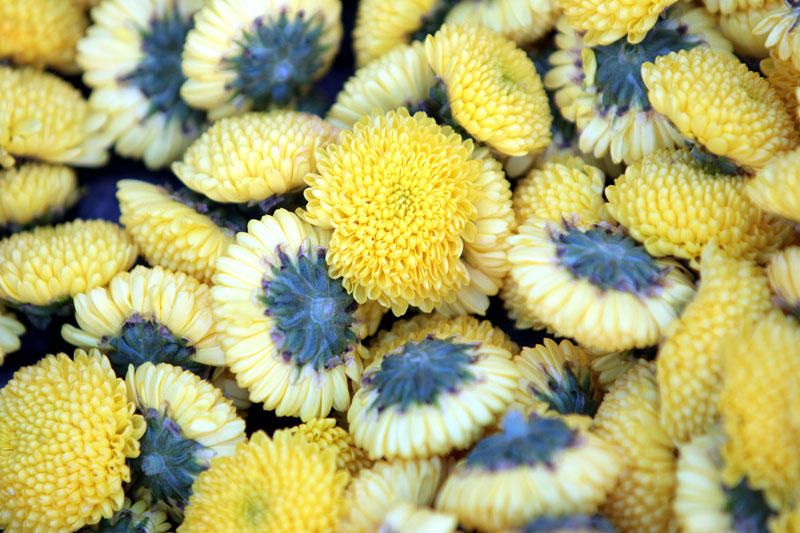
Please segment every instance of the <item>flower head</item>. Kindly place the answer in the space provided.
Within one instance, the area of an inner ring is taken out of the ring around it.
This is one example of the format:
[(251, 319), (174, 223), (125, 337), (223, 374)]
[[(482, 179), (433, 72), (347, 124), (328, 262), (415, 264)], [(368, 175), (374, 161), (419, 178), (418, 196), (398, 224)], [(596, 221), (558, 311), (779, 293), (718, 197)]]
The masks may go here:
[(360, 379), (364, 349), (360, 341), (376, 330), (382, 313), (374, 313), (374, 304), (358, 305), (344, 289), (340, 280), (331, 278), (325, 252), (329, 244), (330, 234), (299, 219), (294, 213), (279, 209), (274, 215), (249, 222), (247, 233), (241, 233), (219, 261), (212, 291), (212, 305), (227, 364), (236, 375), (238, 383), (249, 390), (252, 402), (263, 402), (265, 409), (275, 410), (278, 416), (298, 416), (305, 421), (326, 416), (331, 410), (344, 411), (350, 406), (350, 381)]
[(531, 217), (510, 240), (511, 276), (517, 284), (517, 290), (525, 295), (525, 306), (560, 335), (574, 338), (582, 345), (594, 350), (606, 352), (653, 345), (660, 340), (666, 328), (677, 316), (684, 305), (693, 296), (693, 287), (686, 273), (675, 262), (654, 258), (620, 228), (601, 223), (587, 228), (580, 228), (567, 223), (554, 223)]
[(800, 19), (800, 10), (794, 0), (783, 0), (770, 7), (763, 18), (753, 30), (753, 34), (765, 36), (765, 44), (772, 54), (781, 60), (790, 60), (800, 70), (800, 34), (796, 27)]
[(611, 2), (600, 3), (589, 0), (560, 0), (561, 7), (568, 22), (578, 31), (585, 32), (584, 39), (589, 46), (606, 45), (627, 36), (627, 41), (633, 44), (641, 42), (645, 37), (647, 33), (656, 23), (661, 13), (678, 0), (615, 0)]
[(181, 95), (191, 106), (209, 111), (213, 119), (249, 110), (265, 110), (274, 105), (285, 105), (308, 90), (311, 84), (328, 70), (337, 52), (342, 35), (341, 0), (289, 0), (278, 2), (265, 2), (258, 0), (208, 0), (196, 15), (194, 28), (189, 32), (183, 54), (182, 69), (187, 78), (181, 89)]
[(23, 324), (18, 321), (13, 313), (6, 311), (4, 307), (0, 304), (0, 366), (2, 365), (6, 355), (20, 349), (20, 338), (25, 332), (25, 328)]
[(329, 418), (317, 418), (290, 428), (276, 432), (276, 435), (284, 432), (318, 448), (321, 453), (333, 447), (337, 452), (337, 468), (348, 471), (354, 477), (361, 469), (369, 468), (372, 464), (365, 451), (356, 445), (351, 435), (344, 429), (336, 425), (336, 420)]
[(791, 312), (795, 313), (800, 312), (800, 246), (790, 246), (774, 254), (771, 258), (767, 268), (767, 272), (770, 284), (779, 305)]
[(783, 216), (795, 222), (800, 222), (800, 190), (798, 186), (800, 182), (800, 150), (778, 154), (761, 169), (757, 173), (747, 184), (746, 191), (751, 200), (764, 210)]
[[(519, 412), (513, 411), (505, 417), (502, 432), (484, 437), (454, 469), (444, 484), (437, 497), (436, 508), (457, 515), (460, 523), (467, 527), (491, 530), (520, 527), (533, 518), (544, 514), (593, 513), (615, 484), (620, 468), (620, 462), (614, 450), (600, 438), (561, 418), (541, 417), (535, 414), (526, 419)], [(524, 498), (513, 497), (514, 494), (525, 494)]]
[(525, 45), (536, 42), (546, 35), (553, 27), (559, 14), (557, 3), (552, 0), (497, 0), (490, 2), (479, 2), (467, 1), (456, 2), (448, 12), (445, 21), (451, 24), (476, 23), (510, 39), (521, 45)]
[(269, 531), (277, 533), (289, 533), (300, 531), (319, 533), (335, 530), (344, 509), (343, 493), (350, 476), (336, 466), (336, 451), (331, 449), (321, 452), (315, 447), (285, 433), (271, 439), (260, 431), (253, 434), (248, 442), (239, 443), (233, 456), (215, 458), (211, 463), (211, 467), (199, 476), (193, 487), (193, 494), (186, 509), (184, 522), (179, 529), (182, 533), (197, 533), (209, 531)]
[(145, 430), (142, 416), (134, 415), (134, 405), (127, 398), (124, 382), (116, 377), (107, 359), (95, 349), (88, 354), (77, 349), (73, 359), (64, 354), (46, 356), (36, 364), (19, 370), (8, 384), (0, 391), (0, 526), (9, 531), (32, 530), (68, 532), (110, 517), (123, 506), (123, 482), (130, 482), (130, 471), (125, 459), (139, 456), (139, 439)]
[(337, 129), (313, 114), (290, 111), (276, 111), (269, 113), (250, 113), (217, 121), (188, 148), (181, 161), (173, 164), (172, 169), (185, 185), (215, 201), (239, 203), (263, 201), (271, 197), (304, 188), (304, 176), (316, 170), (315, 151), (336, 138)]
[(535, 67), (524, 51), (516, 47), (515, 43), (481, 26), (445, 24), (436, 34), (428, 37), (425, 42), (425, 49), (430, 66), (446, 90), (448, 104), (454, 120), (471, 136), (501, 153), (509, 155), (522, 155), (545, 148), (551, 141), (551, 118), (547, 97)]
[(73, 170), (65, 166), (34, 163), (27, 163), (14, 168), (0, 171), (0, 236), (31, 228), (35, 226), (59, 221), (68, 209), (76, 203), (80, 195), (76, 174)]
[(650, 102), (657, 111), (667, 116), (685, 136), (702, 144), (710, 152), (733, 160), (739, 165), (758, 168), (763, 166), (777, 153), (791, 149), (799, 142), (793, 119), (768, 81), (751, 71), (732, 54), (722, 50), (699, 47), (691, 50), (670, 53), (642, 66), (642, 77), (647, 87)]
[(102, 166), (108, 159), (107, 149), (110, 139), (99, 130), (105, 118), (92, 110), (79, 91), (67, 82), (52, 74), (28, 68), (16, 69), (0, 65), (0, 93), (3, 97), (0, 101), (0, 166), (6, 167), (13, 166), (15, 157), (28, 157), (54, 163), (62, 163), (83, 166)]
[(77, 295), (74, 299), (75, 317), (79, 327), (68, 325), (62, 326), (62, 336), (71, 344), (85, 348), (98, 348), (107, 355), (118, 374), (123, 375), (131, 364), (138, 366), (146, 362), (158, 363), (165, 362), (198, 371), (205, 365), (223, 366), (224, 358), (217, 336), (211, 311), (210, 288), (184, 273), (174, 273), (159, 267), (149, 268), (138, 266), (130, 272), (118, 273), (107, 286)]

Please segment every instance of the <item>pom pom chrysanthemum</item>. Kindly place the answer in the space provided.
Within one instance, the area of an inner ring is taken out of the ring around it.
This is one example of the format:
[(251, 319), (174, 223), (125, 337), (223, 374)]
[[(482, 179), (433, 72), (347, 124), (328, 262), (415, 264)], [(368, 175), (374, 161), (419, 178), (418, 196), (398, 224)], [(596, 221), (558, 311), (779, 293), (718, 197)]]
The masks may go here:
[(16, 318), (14, 314), (8, 311), (0, 304), (0, 365), (2, 365), (6, 355), (19, 349), (21, 344), (20, 338), (25, 332), (25, 327)]
[(368, 458), (366, 452), (355, 444), (351, 435), (344, 429), (336, 425), (336, 420), (329, 418), (317, 418), (276, 433), (285, 432), (300, 440), (317, 447), (321, 453), (330, 448), (337, 449), (337, 467), (347, 471), (353, 476), (357, 475), (359, 471), (372, 465), (372, 461)]
[(123, 482), (130, 481), (130, 471), (125, 459), (139, 456), (139, 440), (145, 429), (142, 417), (134, 414), (134, 406), (127, 398), (124, 382), (116, 377), (107, 359), (96, 350), (88, 354), (78, 349), (73, 359), (64, 354), (46, 357), (34, 365), (22, 368), (0, 392), (0, 526), (9, 532), (28, 531), (69, 532), (110, 517), (124, 505)]
[(800, 222), (800, 149), (789, 152), (779, 154), (763, 167), (747, 184), (746, 191), (750, 198), (764, 210), (778, 214), (795, 222)]
[(655, 26), (660, 14), (678, 0), (617, 0), (602, 2), (590, 0), (560, 0), (559, 4), (567, 20), (577, 31), (585, 32), (584, 39), (589, 46), (602, 45), (607, 45), (623, 37), (627, 37), (627, 41), (633, 44), (641, 42), (646, 36), (649, 30)]

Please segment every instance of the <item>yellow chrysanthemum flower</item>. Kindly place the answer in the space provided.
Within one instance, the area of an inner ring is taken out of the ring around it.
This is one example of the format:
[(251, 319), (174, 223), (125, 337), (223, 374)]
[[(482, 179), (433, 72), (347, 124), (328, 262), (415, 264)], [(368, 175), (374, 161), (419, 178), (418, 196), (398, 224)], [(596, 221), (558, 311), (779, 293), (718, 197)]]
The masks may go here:
[(204, 0), (106, 0), (92, 10), (93, 24), (78, 45), (78, 62), (84, 72), (83, 80), (93, 90), (89, 105), (109, 116), (103, 129), (115, 143), (116, 151), (124, 156), (143, 159), (148, 168), (162, 168), (178, 158), (193, 139), (201, 133), (205, 120), (204, 114), (191, 108), (180, 98), (180, 86), (186, 79), (181, 69), (181, 55), (187, 34), (193, 26), (193, 14), (204, 5)]
[(0, 35), (4, 36), (0, 43), (0, 58), (10, 58), (14, 63), (31, 65), (38, 68), (50, 66), (69, 73), (76, 71), (75, 58), (75, 48), (87, 25), (87, 21), (83, 9), (72, 0), (8, 0), (0, 3)]
[(60, 313), (71, 298), (80, 293), (105, 285), (118, 273), (130, 268), (136, 257), (136, 249), (122, 228), (113, 223), (97, 220), (78, 220), (55, 226), (40, 227), (30, 231), (16, 234), (0, 242), (0, 299), (20, 308), (32, 319), (40, 318), (42, 326), (47, 323), (51, 313)]
[(401, 344), (385, 339), (390, 344), (400, 344), (391, 351), (380, 345), (374, 351), (381, 354), (365, 370), (348, 412), (349, 429), (357, 445), (365, 449), (371, 458), (425, 458), (467, 448), (480, 437), (485, 428), (495, 423), (512, 401), (517, 388), (518, 372), (507, 350), (495, 344), (478, 341), (471, 334), (465, 337), (436, 330), (417, 342), (413, 335)]
[(34, 163), (28, 163), (3, 171), (0, 167), (0, 235), (17, 232), (39, 225), (59, 221), (68, 209), (76, 203), (80, 195), (76, 174), (73, 170), (65, 166)]
[(137, 367), (129, 366), (126, 378), (128, 397), (144, 415), (147, 426), (147, 430), (141, 440), (141, 455), (130, 463), (137, 475), (137, 485), (146, 488), (156, 501), (162, 501), (182, 510), (192, 492), (192, 484), (200, 473), (208, 469), (211, 457), (232, 455), (237, 445), (245, 440), (245, 422), (237, 416), (232, 403), (224, 398), (221, 391), (192, 372), (164, 363), (156, 365), (147, 362)]
[(747, 184), (746, 191), (748, 195), (758, 206), (767, 211), (778, 214), (795, 222), (800, 222), (800, 149), (779, 154), (766, 164)]
[(436, 34), (428, 37), (425, 42), (426, 55), (432, 69), (443, 85), (453, 120), (473, 137), (503, 154), (519, 156), (545, 148), (551, 143), (551, 118), (547, 96), (535, 67), (524, 51), (516, 47), (515, 43), (482, 26), (445, 24)]
[(336, 420), (329, 418), (313, 419), (307, 422), (276, 432), (276, 435), (285, 432), (292, 436), (318, 448), (319, 453), (331, 448), (337, 450), (337, 467), (347, 471), (353, 476), (357, 475), (361, 470), (372, 466), (372, 462), (367, 456), (366, 452), (355, 444), (351, 435), (344, 429), (336, 425)]
[(691, 442), (680, 447), (679, 458), (677, 462), (677, 483), (673, 508), (676, 525), (685, 533), (729, 532), (740, 531), (767, 531), (768, 521), (774, 512), (767, 503), (762, 492), (751, 488), (745, 480), (734, 486), (727, 485), (723, 478), (723, 460), (720, 448), (724, 441), (724, 436), (715, 428), (711, 433), (694, 438)]
[(233, 241), (233, 233), (241, 228), (236, 222), (225, 218), (225, 212), (217, 210), (210, 212), (203, 208), (206, 204), (199, 195), (193, 195), (184, 190), (171, 192), (163, 187), (136, 180), (123, 179), (117, 183), (117, 197), (121, 211), (120, 220), (148, 263), (192, 275), (202, 282), (210, 282), (216, 261)]
[(767, 0), (764, 6), (756, 8), (749, 8), (728, 13), (719, 13), (719, 28), (722, 34), (732, 42), (735, 52), (741, 57), (761, 59), (769, 56), (769, 51), (766, 45), (766, 35), (757, 35), (754, 31), (756, 27), (765, 16), (778, 4), (784, 0)]
[(772, 0), (702, 0), (708, 10), (714, 13), (718, 12), (724, 14), (752, 9), (757, 9), (769, 4)]
[(590, 365), (590, 356), (580, 347), (565, 339), (558, 343), (546, 337), (542, 343), (530, 348), (524, 348), (520, 354), (513, 359), (520, 376), (514, 404), (526, 412), (535, 412), (540, 415), (557, 414), (585, 422), (595, 415), (603, 395), (596, 376)]
[(389, 462), (384, 461), (377, 463), (371, 468), (362, 470), (349, 486), (345, 495), (345, 506), (347, 510), (340, 529), (349, 533), (372, 533), (377, 532), (389, 512), (400, 504), (410, 504), (416, 506), (430, 506), (445, 475), (445, 468), (440, 459), (435, 457), (427, 460), (397, 460)]
[(712, 153), (732, 159), (739, 165), (757, 168), (764, 166), (775, 154), (792, 149), (799, 141), (793, 118), (789, 114), (779, 96), (766, 79), (751, 71), (732, 54), (724, 51), (700, 47), (690, 50), (670, 53), (642, 66), (642, 77), (648, 89), (648, 97), (654, 109), (668, 117), (684, 135), (702, 144)]
[(588, 164), (580, 157), (569, 157), (546, 163), (539, 168), (535, 168), (522, 180), (517, 185), (513, 194), (513, 205), (517, 222), (521, 225), (531, 217), (535, 217), (556, 222), (568, 220), (577, 225), (590, 225), (609, 219), (603, 197), (603, 189), (606, 184), (602, 170)]
[(138, 266), (130, 272), (118, 273), (107, 286), (74, 297), (75, 319), (79, 327), (66, 324), (62, 327), (62, 335), (67, 342), (82, 348), (97, 348), (107, 355), (118, 374), (125, 374), (130, 363), (136, 366), (146, 362), (175, 364), (195, 371), (202, 371), (202, 365), (224, 366), (224, 357), (216, 332), (211, 310), (211, 294), (208, 286), (183, 273), (174, 273), (159, 267), (149, 268)]
[(341, 131), (338, 144), (330, 144), (317, 155), (318, 173), (305, 178), (310, 187), (305, 193), (309, 209), (303, 216), (316, 226), (334, 229), (327, 258), (334, 276), (342, 278), (345, 287), (359, 303), (374, 299), (400, 316), (412, 305), (428, 313), (435, 307), (448, 314), (485, 313), (489, 303), (488, 296), (496, 294), (508, 269), (506, 257), (507, 239), (514, 223), (510, 187), (499, 164), (483, 149), (473, 151), (473, 144), (420, 112), (412, 116), (403, 108), (386, 114), (367, 117), (355, 125), (353, 130)]
[(204, 533), (209, 531), (293, 533), (299, 531), (312, 533), (334, 531), (345, 509), (343, 494), (350, 475), (336, 467), (336, 451), (332, 448), (320, 453), (314, 446), (284, 433), (271, 439), (260, 431), (253, 434), (248, 442), (239, 444), (233, 456), (213, 459), (209, 469), (200, 475), (193, 487), (193, 493), (185, 513), (185, 519), (177, 531), (183, 533)]
[(594, 421), (593, 431), (614, 447), (623, 466), (617, 484), (601, 507), (601, 513), (609, 518), (619, 532), (669, 532), (672, 518), (672, 502), (674, 493), (676, 464), (674, 443), (659, 422), (659, 395), (654, 364), (642, 361), (613, 383), (601, 404)]
[(303, 421), (326, 416), (331, 410), (346, 411), (350, 405), (350, 382), (361, 378), (363, 349), (360, 341), (376, 331), (382, 312), (374, 312), (374, 303), (359, 306), (343, 288), (341, 281), (330, 277), (331, 268), (325, 260), (325, 251), (329, 245), (330, 233), (312, 226), (285, 209), (249, 223), (247, 232), (238, 234), (236, 241), (218, 261), (212, 294), (212, 306), (227, 365), (236, 374), (239, 385), (248, 388), (252, 402), (263, 402), (265, 409), (274, 410), (278, 416), (299, 416)]
[(777, 2), (765, 15), (753, 30), (754, 34), (766, 36), (765, 44), (772, 54), (781, 60), (790, 60), (796, 68), (800, 69), (800, 34), (796, 27), (800, 19), (800, 11), (794, 0), (784, 0), (781, 2)]
[(770, 84), (775, 90), (786, 106), (791, 116), (798, 117), (798, 101), (797, 92), (800, 87), (800, 72), (790, 61), (782, 61), (773, 57), (770, 57), (760, 62), (760, 70), (767, 78)]
[(543, 37), (553, 28), (559, 13), (557, 2), (553, 0), (495, 0), (487, 2), (477, 2), (470, 0), (463, 0), (458, 2), (448, 11), (445, 21), (451, 24), (476, 23), (510, 39), (514, 40), (518, 45), (526, 45), (539, 40)]
[(593, 513), (615, 484), (620, 468), (620, 461), (613, 449), (597, 436), (582, 429), (576, 423), (559, 418), (543, 418), (533, 414), (527, 419), (513, 410), (504, 420), (503, 431), (486, 437), (476, 445), (463, 461), (456, 465), (437, 496), (436, 508), (455, 514), (464, 527), (486, 530), (495, 530), (521, 526), (533, 518), (544, 514)]
[(772, 256), (768, 265), (767, 270), (770, 285), (776, 296), (777, 302), (780, 306), (790, 311), (800, 311), (800, 246), (790, 246)]
[(7, 354), (17, 351), (21, 346), (20, 338), (25, 332), (25, 328), (23, 324), (18, 321), (13, 313), (6, 311), (4, 307), (0, 304), (0, 365), (2, 365)]
[(717, 402), (722, 385), (722, 354), (719, 346), (729, 336), (738, 337), (737, 333), (742, 324), (754, 320), (770, 306), (768, 281), (763, 269), (751, 262), (730, 257), (713, 247), (708, 247), (702, 256), (700, 285), (695, 297), (672, 327), (666, 340), (659, 350), (657, 362), (659, 387), (661, 392), (661, 423), (676, 442), (684, 443), (692, 437), (706, 433), (718, 417)]
[(559, 4), (567, 20), (576, 30), (584, 33), (584, 40), (589, 46), (608, 45), (624, 37), (632, 44), (640, 43), (645, 37), (648, 31), (655, 26), (661, 13), (678, 0), (616, 0), (612, 2), (598, 2), (591, 0), (559, 0)]
[(379, 527), (378, 532), (407, 533), (455, 533), (457, 529), (457, 520), (454, 515), (436, 512), (423, 508), (418, 507), (414, 504), (403, 502), (394, 506), (388, 511)]
[(105, 117), (93, 111), (77, 89), (55, 75), (29, 68), (15, 69), (0, 65), (0, 93), (3, 97), (0, 101), (0, 166), (9, 167), (14, 165), (15, 157), (28, 157), (54, 163), (62, 163), (81, 166), (100, 166), (105, 164), (108, 158), (107, 150), (110, 140), (100, 129)]
[(738, 482), (745, 474), (752, 486), (765, 491), (768, 501), (776, 507), (784, 507), (797, 502), (800, 495), (800, 387), (797, 380), (800, 375), (800, 323), (776, 310), (757, 321), (740, 321), (737, 334), (728, 336), (722, 348), (724, 356), (723, 383), (719, 401), (719, 407), (728, 439), (723, 449), (726, 462), (725, 479), (730, 483)]
[(609, 211), (652, 255), (660, 257), (670, 255), (690, 260), (693, 267), (697, 268), (702, 251), (712, 240), (722, 250), (733, 257), (753, 259), (762, 257), (782, 246), (793, 233), (792, 226), (764, 212), (745, 195), (745, 182), (737, 169), (728, 162), (703, 153), (699, 149), (660, 150), (627, 167), (625, 173), (606, 189)]
[(126, 459), (139, 456), (139, 439), (146, 429), (142, 417), (134, 414), (134, 406), (127, 398), (124, 382), (116, 377), (107, 359), (95, 349), (89, 353), (76, 349), (73, 360), (65, 354), (49, 355), (34, 365), (21, 368), (0, 392), (0, 526), (9, 532), (28, 531), (69, 532), (110, 517), (124, 505), (123, 482), (131, 481)]
[(88, 527), (85, 531), (134, 531), (140, 533), (165, 533), (171, 530), (171, 525), (167, 520), (167, 513), (156, 506), (152, 506), (150, 498), (142, 498), (132, 502), (129, 498), (125, 498), (122, 509), (118, 511), (110, 518), (105, 518), (96, 525)]
[(675, 319), (694, 292), (690, 279), (676, 262), (652, 257), (620, 228), (603, 223), (587, 228), (579, 228), (566, 223), (554, 223), (534, 217), (529, 219), (510, 240), (511, 274), (530, 311), (560, 335), (573, 338), (585, 347), (602, 352), (648, 347), (659, 342), (667, 326)]
[(304, 176), (316, 170), (315, 150), (335, 139), (338, 130), (317, 116), (295, 111), (275, 111), (270, 113), (250, 113), (217, 121), (188, 148), (181, 161), (173, 164), (172, 169), (186, 186), (216, 202), (260, 202), (275, 196), (301, 189), (305, 186)]
[(218, 118), (250, 110), (264, 110), (274, 105), (284, 105), (306, 92), (312, 82), (322, 76), (330, 67), (339, 47), (343, 31), (340, 19), (341, 0), (283, 0), (279, 2), (255, 0), (207, 0), (194, 19), (194, 28), (189, 32), (183, 54), (182, 68), (187, 80), (181, 88), (181, 95), (191, 106), (209, 111), (211, 118)]

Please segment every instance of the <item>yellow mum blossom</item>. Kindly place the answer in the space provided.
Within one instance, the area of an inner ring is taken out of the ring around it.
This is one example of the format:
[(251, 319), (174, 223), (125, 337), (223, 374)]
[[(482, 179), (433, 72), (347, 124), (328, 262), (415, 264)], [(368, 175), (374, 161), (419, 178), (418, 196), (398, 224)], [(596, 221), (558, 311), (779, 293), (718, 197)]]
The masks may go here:
[(0, 234), (11, 233), (37, 225), (60, 220), (68, 209), (76, 203), (80, 195), (76, 174), (73, 170), (65, 166), (34, 163), (28, 163), (6, 170), (0, 169)]
[(453, 119), (473, 137), (503, 154), (520, 155), (546, 148), (551, 142), (551, 118), (547, 97), (535, 67), (524, 51), (516, 47), (515, 43), (481, 26), (445, 24), (436, 34), (425, 39), (425, 49), (429, 64), (444, 86)]
[(770, 307), (768, 281), (763, 270), (751, 262), (730, 257), (713, 247), (708, 247), (702, 256), (701, 279), (697, 294), (671, 329), (658, 354), (658, 378), (661, 394), (661, 422), (675, 441), (681, 443), (688, 441), (691, 437), (705, 433), (718, 417), (717, 402), (721, 388), (723, 356), (719, 346), (729, 336), (738, 337), (737, 332), (743, 323), (753, 321)]
[(279, 2), (258, 0), (207, 0), (194, 19), (194, 28), (189, 31), (183, 53), (182, 69), (187, 79), (181, 88), (181, 96), (193, 107), (209, 111), (211, 118), (215, 119), (250, 110), (264, 110), (276, 105), (287, 105), (307, 91), (311, 83), (325, 74), (332, 64), (342, 37), (341, 0), (283, 0)]
[(173, 273), (160, 267), (148, 268), (138, 265), (130, 272), (121, 272), (112, 279), (108, 286), (77, 295), (74, 299), (76, 327), (66, 324), (62, 327), (62, 335), (67, 342), (82, 348), (97, 348), (106, 353), (118, 374), (124, 374), (130, 364), (137, 366), (147, 361), (155, 363), (166, 362), (199, 371), (206, 365), (224, 366), (224, 357), (217, 335), (211, 311), (211, 294), (208, 286), (183, 273)]
[(748, 198), (745, 192), (745, 182), (738, 170), (728, 162), (695, 150), (682, 149), (658, 151), (627, 167), (625, 173), (606, 189), (609, 211), (652, 255), (660, 257), (669, 255), (690, 260), (693, 267), (697, 268), (702, 250), (713, 240), (728, 256), (752, 259), (759, 258), (779, 248), (794, 233), (791, 226), (764, 212)]
[(305, 187), (304, 176), (316, 170), (315, 151), (336, 138), (337, 129), (313, 114), (290, 111), (276, 111), (269, 113), (250, 113), (217, 121), (190, 146), (180, 162), (173, 163), (172, 169), (185, 185), (211, 199), (220, 202), (257, 202)]
[(347, 471), (353, 476), (357, 475), (361, 470), (372, 466), (372, 462), (367, 456), (366, 452), (355, 444), (351, 435), (344, 429), (336, 425), (336, 420), (329, 418), (319, 418), (276, 432), (276, 435), (284, 432), (309, 444), (316, 446), (320, 452), (333, 448), (337, 450), (337, 467)]
[(800, 18), (800, 11), (793, 0), (785, 0), (777, 2), (765, 15), (754, 29), (754, 34), (766, 36), (765, 44), (773, 55), (781, 60), (792, 62), (796, 68), (800, 69), (800, 32), (797, 31), (796, 27)]
[(690, 279), (676, 262), (652, 257), (620, 228), (603, 223), (587, 228), (579, 228), (567, 223), (554, 223), (538, 218), (530, 218), (510, 240), (511, 275), (517, 285), (517, 290), (524, 294), (526, 307), (561, 336), (571, 337), (589, 349), (604, 352), (646, 347), (658, 343), (667, 328), (694, 293)]
[(345, 498), (347, 510), (339, 530), (351, 533), (372, 533), (378, 531), (386, 516), (399, 505), (406, 504), (417, 506), (431, 505), (445, 474), (445, 467), (438, 457), (425, 460), (397, 460), (389, 462), (384, 461), (376, 463), (372, 468), (362, 470), (353, 480), (346, 492)]
[(39, 68), (50, 66), (69, 73), (76, 71), (75, 58), (75, 47), (88, 25), (83, 9), (72, 0), (7, 0), (0, 3), (0, 33), (3, 37), (0, 43), (0, 58), (9, 58), (15, 63), (26, 64)]
[(722, 348), (724, 358), (723, 383), (719, 401), (719, 408), (728, 439), (723, 449), (726, 464), (725, 477), (728, 482), (737, 482), (745, 474), (752, 486), (765, 491), (768, 501), (777, 508), (790, 505), (800, 498), (800, 387), (797, 382), (800, 371), (800, 323), (778, 311), (773, 311), (756, 322), (740, 321), (738, 334), (729, 336)]
[(298, 531), (321, 533), (335, 530), (345, 509), (343, 493), (350, 476), (336, 466), (336, 452), (333, 448), (320, 453), (314, 446), (284, 433), (270, 440), (261, 430), (252, 435), (249, 441), (239, 444), (233, 456), (212, 459), (210, 468), (199, 476), (193, 487), (193, 494), (185, 511), (185, 518), (178, 531), (182, 533), (202, 533), (210, 531), (294, 533)]
[(6, 311), (4, 307), (0, 304), (0, 366), (2, 365), (6, 355), (20, 349), (20, 338), (26, 331), (24, 325), (18, 321), (13, 313)]
[(182, 192), (172, 193), (163, 187), (136, 180), (123, 179), (117, 183), (117, 197), (121, 211), (120, 220), (148, 263), (192, 275), (202, 282), (210, 282), (216, 261), (233, 241), (234, 227), (225, 227), (224, 216), (217, 216), (213, 213), (203, 214), (194, 205), (206, 205), (201, 202), (194, 202), (195, 198)]
[(773, 7), (784, 0), (767, 0), (764, 6), (756, 8), (749, 8), (728, 13), (719, 13), (719, 27), (722, 34), (732, 42), (735, 52), (741, 57), (746, 57), (762, 59), (769, 56), (769, 51), (765, 44), (767, 36), (762, 34), (758, 35), (754, 33), (755, 28)]
[(750, 198), (760, 207), (765, 210), (785, 217), (795, 222), (800, 222), (800, 189), (798, 185), (800, 178), (800, 149), (779, 154), (766, 164), (747, 184), (746, 191)]
[(107, 148), (111, 141), (100, 130), (105, 117), (91, 110), (78, 89), (52, 74), (28, 68), (16, 69), (0, 65), (0, 93), (3, 97), (0, 101), (0, 166), (9, 167), (14, 165), (15, 157), (34, 158), (53, 163), (62, 163), (80, 166), (103, 166), (108, 159)]
[(640, 362), (612, 384), (601, 405), (594, 420), (593, 431), (615, 448), (622, 464), (622, 469), (616, 487), (610, 491), (608, 498), (600, 508), (602, 514), (610, 520), (620, 532), (669, 531), (672, 518), (672, 503), (676, 481), (675, 476), (676, 467), (675, 448), (671, 438), (659, 422), (659, 396), (655, 365), (647, 362)]
[(760, 168), (775, 155), (792, 148), (799, 142), (794, 122), (777, 93), (766, 80), (750, 70), (731, 53), (699, 47), (691, 50), (670, 53), (642, 66), (642, 76), (647, 87), (649, 100), (655, 109), (669, 118), (685, 136), (702, 144), (712, 153), (732, 159), (741, 166)]
[(616, 453), (607, 443), (595, 435), (580, 428), (577, 423), (558, 418), (542, 418), (535, 414), (526, 419), (519, 412), (513, 411), (505, 417), (502, 432), (485, 437), (469, 453), (466, 458), (456, 465), (437, 496), (436, 508), (456, 515), (463, 526), (484, 530), (495, 530), (522, 526), (533, 518), (544, 514), (593, 513), (604, 500), (616, 481), (621, 465)]
[(218, 261), (212, 292), (212, 306), (227, 365), (236, 374), (239, 385), (248, 389), (252, 402), (263, 402), (265, 409), (274, 410), (278, 416), (298, 416), (304, 421), (327, 416), (332, 409), (343, 412), (350, 406), (351, 383), (361, 377), (364, 348), (360, 341), (377, 330), (383, 312), (375, 312), (374, 302), (359, 306), (345, 290), (340, 280), (330, 278), (331, 269), (324, 256), (329, 246), (330, 232), (316, 228), (284, 209), (248, 223), (248, 231), (237, 235), (236, 241)]
[(305, 178), (310, 187), (305, 193), (308, 204), (304, 217), (315, 225), (334, 229), (327, 258), (334, 276), (343, 278), (343, 284), (359, 304), (374, 299), (400, 316), (412, 305), (428, 312), (437, 307), (448, 314), (485, 313), (489, 303), (488, 295), (496, 294), (508, 268), (506, 258), (507, 242), (513, 223), (510, 187), (499, 164), (483, 149), (473, 151), (473, 144), (420, 112), (411, 117), (405, 109), (367, 117), (354, 126), (352, 131), (341, 131), (338, 144), (330, 144), (317, 155), (318, 173)]
[(134, 404), (127, 399), (124, 382), (116, 377), (107, 359), (95, 349), (89, 353), (76, 349), (73, 359), (64, 354), (47, 356), (34, 365), (21, 368), (0, 392), (0, 526), (9, 532), (28, 531), (69, 532), (110, 517), (124, 505), (123, 483), (130, 481), (130, 470), (125, 460), (139, 456), (139, 439), (146, 429), (142, 417), (134, 414)]
[(477, 2), (469, 0), (464, 0), (455, 4), (448, 12), (445, 21), (451, 24), (476, 23), (510, 39), (521, 45), (533, 43), (543, 37), (553, 28), (559, 13), (557, 2), (553, 0), (495, 0), (488, 2)]
[(559, 4), (567, 20), (577, 31), (585, 32), (584, 39), (589, 46), (602, 45), (608, 45), (627, 35), (627, 41), (634, 44), (641, 42), (649, 30), (654, 26), (662, 12), (678, 0), (617, 0), (599, 3), (591, 0), (560, 0)]
[(797, 91), (800, 87), (800, 71), (790, 62), (777, 59), (772, 57), (760, 61), (760, 70), (767, 78), (770, 84), (776, 91), (778, 95), (783, 101), (792, 116), (797, 118), (798, 114), (798, 104)]
[(790, 246), (772, 256), (767, 268), (767, 272), (771, 287), (776, 295), (779, 304), (791, 311), (800, 310), (800, 246)]
[(774, 0), (702, 0), (708, 10), (714, 13), (718, 12), (724, 14), (754, 9), (758, 9), (770, 4)]

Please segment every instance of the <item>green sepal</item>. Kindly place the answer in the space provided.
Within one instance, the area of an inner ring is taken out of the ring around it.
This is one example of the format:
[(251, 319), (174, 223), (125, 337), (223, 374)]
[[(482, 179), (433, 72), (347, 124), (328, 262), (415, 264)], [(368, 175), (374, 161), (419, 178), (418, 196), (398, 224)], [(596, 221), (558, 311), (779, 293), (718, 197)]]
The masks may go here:
[(71, 317), (74, 311), (74, 307), (72, 298), (68, 297), (46, 305), (23, 304), (9, 300), (4, 302), (7, 307), (22, 314), (32, 326), (38, 330), (43, 331), (47, 329), (54, 318), (66, 318)]

